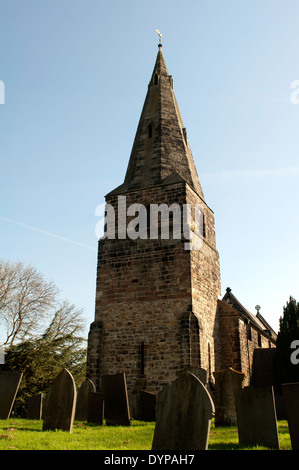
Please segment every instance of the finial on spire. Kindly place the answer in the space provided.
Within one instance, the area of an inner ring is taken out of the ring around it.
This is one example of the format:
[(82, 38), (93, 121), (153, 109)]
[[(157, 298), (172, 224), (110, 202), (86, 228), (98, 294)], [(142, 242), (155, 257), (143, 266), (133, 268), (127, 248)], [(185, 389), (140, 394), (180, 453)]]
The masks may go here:
[(159, 42), (158, 47), (162, 47), (162, 42), (161, 44), (162, 36), (162, 35), (158, 29), (156, 29), (156, 31), (159, 37)]

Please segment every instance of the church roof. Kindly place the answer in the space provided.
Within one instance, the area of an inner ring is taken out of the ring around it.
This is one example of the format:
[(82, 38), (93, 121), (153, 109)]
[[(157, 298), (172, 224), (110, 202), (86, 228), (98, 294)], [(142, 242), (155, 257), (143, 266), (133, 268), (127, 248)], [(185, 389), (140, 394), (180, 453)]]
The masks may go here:
[(254, 315), (242, 305), (232, 292), (230, 288), (228, 287), (224, 296), (222, 300), (223, 301), (232, 307), (244, 316), (245, 316), (248, 321), (251, 322), (264, 332), (270, 336), (276, 338), (277, 334), (275, 332), (259, 312), (255, 315)]
[(183, 122), (179, 110), (173, 89), (173, 81), (168, 72), (162, 51), (162, 47), (160, 43), (158, 52), (141, 115), (137, 129), (125, 178), (124, 183), (108, 194), (119, 194), (142, 188), (156, 186), (162, 184), (168, 184), (172, 182), (186, 181), (204, 201), (204, 197), (197, 173)]

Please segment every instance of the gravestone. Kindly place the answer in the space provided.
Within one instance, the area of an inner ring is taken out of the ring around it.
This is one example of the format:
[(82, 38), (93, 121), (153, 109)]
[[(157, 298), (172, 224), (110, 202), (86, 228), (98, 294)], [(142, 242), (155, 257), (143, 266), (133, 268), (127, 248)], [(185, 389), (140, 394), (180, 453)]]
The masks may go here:
[(197, 367), (191, 366), (186, 369), (186, 370), (194, 375), (201, 381), (204, 386), (207, 386), (207, 378), (208, 380), (207, 372), (205, 369)]
[(265, 388), (266, 387), (273, 386), (274, 382), (273, 371), (272, 363), (273, 365), (273, 359), (276, 353), (276, 348), (257, 348), (253, 350), (252, 371), (252, 386)]
[(101, 425), (103, 424), (104, 410), (104, 394), (97, 392), (89, 392), (88, 404), (87, 415), (87, 422), (90, 423), (96, 423)]
[(235, 391), (236, 406), (237, 414), (237, 422), (240, 445), (259, 445), (268, 447), (274, 449), (279, 449), (279, 442), (276, 415), (273, 387), (257, 388), (249, 387)]
[(157, 401), (156, 418), (156, 423), (152, 446), (152, 450), (206, 450), (208, 447), (208, 442), (211, 419), (214, 413), (214, 405), (212, 399), (207, 390), (200, 380), (190, 372), (186, 371), (177, 379), (159, 393)]
[(156, 419), (156, 394), (144, 390), (140, 390), (139, 392), (140, 400), (140, 410), (139, 419), (142, 421), (155, 421)]
[(39, 394), (28, 398), (27, 403), (27, 419), (40, 420), (41, 420), (42, 416), (42, 404), (43, 394), (41, 393)]
[(285, 405), (285, 403), (282, 391), (281, 389), (281, 392), (276, 392), (274, 386), (274, 398), (275, 402), (276, 414), (277, 420), (287, 420)]
[(19, 372), (9, 371), (1, 371), (0, 374), (0, 419), (8, 419), (11, 413), (21, 380), (22, 380), (23, 373)]
[(220, 371), (214, 372), (215, 380), (215, 426), (233, 426), (237, 424), (237, 419), (235, 403), (235, 390), (241, 389), (245, 374), (237, 371), (231, 368), (228, 368)]
[(289, 383), (287, 384), (282, 384), (282, 388), (288, 424), (291, 441), (292, 449), (295, 450), (299, 450), (299, 383)]
[(76, 389), (74, 379), (68, 370), (63, 369), (55, 379), (50, 388), (47, 398), (44, 413), (43, 430), (51, 430), (60, 429), (65, 431), (72, 432), (72, 429), (75, 412), (76, 400)]
[(141, 377), (136, 379), (133, 389), (131, 394), (129, 404), (130, 402), (130, 415), (135, 417), (139, 417), (140, 415), (140, 391), (145, 389), (146, 381), (145, 377)]
[(104, 396), (104, 401), (105, 403), (104, 414), (106, 422), (106, 425), (121, 425), (126, 426), (130, 425), (130, 415), (126, 381), (125, 373), (118, 373), (120, 374), (106, 375), (102, 377), (102, 385)]
[(96, 390), (94, 383), (89, 379), (86, 379), (79, 389), (77, 396), (75, 419), (75, 420), (84, 421), (87, 419), (88, 406), (89, 394), (91, 392), (95, 392)]

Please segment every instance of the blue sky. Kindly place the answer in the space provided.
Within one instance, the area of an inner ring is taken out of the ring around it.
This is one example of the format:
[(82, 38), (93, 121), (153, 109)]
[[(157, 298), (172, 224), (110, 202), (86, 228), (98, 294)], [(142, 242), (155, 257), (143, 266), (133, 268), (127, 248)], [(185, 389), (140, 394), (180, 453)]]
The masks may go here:
[(163, 33), (163, 52), (169, 72), (174, 78), (174, 88), (207, 203), (215, 213), (217, 247), (220, 253), (222, 292), (229, 286), (244, 306), (254, 313), (256, 304), (261, 305), (261, 313), (276, 331), (283, 306), (291, 295), (299, 300), (298, 270), (299, 206), (299, 106), (291, 102), (292, 82), (299, 79), (299, 5), (298, 1), (256, 0), (249, 2), (238, 0), (162, 0), (156, 1), (134, 0), (0, 0), (0, 80), (5, 84), (5, 103), (0, 106), (0, 258), (32, 264), (61, 290), (61, 297), (84, 309), (86, 321), (86, 335), (94, 314), (97, 249), (95, 208), (104, 202), (104, 196), (123, 181), (138, 122), (157, 53), (158, 38), (155, 29)]

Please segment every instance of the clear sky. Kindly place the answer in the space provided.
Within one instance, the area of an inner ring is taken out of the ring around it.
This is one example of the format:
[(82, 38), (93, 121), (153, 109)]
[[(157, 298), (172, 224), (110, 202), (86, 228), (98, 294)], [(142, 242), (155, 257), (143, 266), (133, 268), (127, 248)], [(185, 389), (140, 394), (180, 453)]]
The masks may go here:
[(32, 264), (61, 290), (61, 297), (85, 310), (86, 334), (93, 319), (97, 260), (96, 207), (104, 202), (104, 196), (123, 181), (138, 122), (158, 49), (157, 28), (163, 35), (163, 52), (169, 73), (173, 76), (175, 92), (207, 203), (215, 213), (217, 247), (220, 252), (222, 296), (228, 286), (244, 306), (255, 314), (255, 304), (261, 305), (261, 313), (276, 331), (283, 307), (291, 294), (299, 301), (298, 267), (299, 263), (299, 188), (299, 105), (291, 102), (292, 82), (299, 79), (299, 4), (297, 0), (188, 0), (184, 2), (176, 0), (0, 0), (0, 81), (5, 85), (5, 103), (0, 106), (0, 258)]

